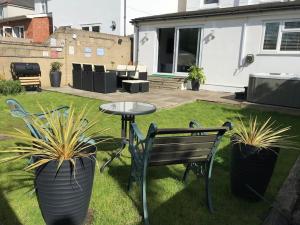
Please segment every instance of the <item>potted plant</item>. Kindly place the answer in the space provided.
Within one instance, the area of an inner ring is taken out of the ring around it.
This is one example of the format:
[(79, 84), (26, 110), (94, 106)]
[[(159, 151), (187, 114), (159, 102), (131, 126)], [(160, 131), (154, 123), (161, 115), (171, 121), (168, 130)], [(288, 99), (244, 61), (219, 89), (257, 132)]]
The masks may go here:
[(280, 128), (274, 126), (274, 122), (271, 122), (271, 118), (270, 118), (260, 125), (255, 118), (250, 118), (248, 124), (243, 123), (241, 119), (240, 125), (234, 129), (234, 133), (231, 139), (232, 144), (231, 155), (231, 189), (233, 194), (242, 198), (256, 201), (261, 199), (267, 188), (273, 172), (277, 159), (277, 157), (281, 148), (291, 147), (292, 143), (288, 140), (291, 138), (284, 134), (291, 128), (289, 127)]
[(200, 85), (200, 84), (204, 84), (206, 79), (203, 69), (195, 65), (193, 65), (189, 67), (188, 72), (188, 78), (187, 76), (186, 80), (191, 81), (191, 87), (193, 91), (199, 91)]
[(52, 64), (51, 62), (50, 78), (51, 87), (60, 87), (61, 81), (61, 68), (63, 65), (62, 63), (58, 62), (53, 62)]
[[(76, 225), (83, 225), (86, 217), (91, 196), (96, 160), (96, 148), (93, 139), (98, 132), (92, 131), (96, 123), (92, 121), (88, 123), (85, 118), (86, 112), (85, 109), (76, 115), (74, 108), (70, 107), (68, 115), (61, 115), (59, 112), (50, 114), (46, 114), (43, 120), (33, 117), (29, 121), (41, 138), (35, 138), (29, 133), (17, 129), (17, 133), (8, 135), (24, 142), (24, 146), (17, 146), (13, 147), (8, 150), (2, 150), (1, 153), (13, 153), (18, 155), (11, 157), (1, 159), (0, 162), (10, 162), (26, 158), (30, 158), (30, 164), (24, 169), (27, 171), (33, 170), (35, 173), (35, 188), (38, 202), (44, 219), (47, 225), (61, 224)], [(44, 113), (48, 112), (43, 110)]]

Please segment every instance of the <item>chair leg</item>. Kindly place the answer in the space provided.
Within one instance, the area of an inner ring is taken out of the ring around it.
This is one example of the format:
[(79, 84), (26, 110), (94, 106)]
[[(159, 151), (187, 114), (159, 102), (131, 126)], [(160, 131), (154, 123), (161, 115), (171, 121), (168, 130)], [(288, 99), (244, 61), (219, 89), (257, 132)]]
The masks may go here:
[(131, 164), (129, 177), (127, 187), (127, 189), (128, 193), (131, 189), (133, 181), (134, 172), (135, 172), (134, 170), (133, 159), (131, 159)]
[(182, 181), (183, 182), (185, 183), (189, 172), (191, 169), (191, 164), (188, 164), (186, 167), (186, 169), (183, 176)]
[(144, 171), (142, 179), (142, 186), (141, 184), (142, 190), (141, 189), (142, 196), (143, 212), (144, 223), (145, 225), (149, 225), (148, 211), (147, 204), (146, 187), (146, 168), (144, 168)]
[(207, 173), (206, 178), (206, 195), (207, 205), (210, 212), (213, 213), (214, 211), (212, 203), (211, 188), (211, 184), (210, 177)]

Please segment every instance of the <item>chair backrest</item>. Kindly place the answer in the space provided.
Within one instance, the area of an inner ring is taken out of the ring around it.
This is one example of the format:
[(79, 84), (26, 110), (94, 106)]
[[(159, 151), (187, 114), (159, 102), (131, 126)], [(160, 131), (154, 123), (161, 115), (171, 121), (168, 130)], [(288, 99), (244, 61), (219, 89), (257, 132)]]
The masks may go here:
[(105, 65), (94, 65), (94, 71), (97, 72), (106, 72), (106, 70)]
[(73, 70), (76, 71), (82, 71), (82, 65), (78, 63), (72, 63)]
[(32, 119), (32, 115), (25, 110), (24, 108), (17, 100), (13, 99), (7, 99), (6, 102), (10, 110), (12, 116), (18, 118), (22, 119), (25, 123), (27, 127), (30, 131), (33, 136), (40, 139), (43, 139), (42, 135), (36, 130), (32, 124), (31, 119)]
[(155, 166), (177, 164), (191, 163), (201, 161), (209, 160), (215, 153), (222, 137), (225, 133), (227, 131), (231, 128), (231, 124), (227, 122), (222, 127), (206, 128), (187, 128), (161, 129), (157, 129), (155, 124), (152, 124), (149, 129), (147, 138), (146, 147), (146, 154), (148, 158), (148, 162), (149, 166)]
[(93, 68), (91, 64), (83, 64), (83, 71), (93, 71)]
[(138, 67), (133, 65), (129, 65), (127, 66), (127, 70), (128, 76), (130, 76), (131, 78), (138, 79), (139, 77), (139, 72), (137, 68)]
[(147, 72), (147, 67), (142, 65), (138, 65), (137, 68), (138, 71), (141, 72)]
[(118, 65), (117, 67), (117, 71), (126, 71), (127, 70), (127, 66), (125, 65)]

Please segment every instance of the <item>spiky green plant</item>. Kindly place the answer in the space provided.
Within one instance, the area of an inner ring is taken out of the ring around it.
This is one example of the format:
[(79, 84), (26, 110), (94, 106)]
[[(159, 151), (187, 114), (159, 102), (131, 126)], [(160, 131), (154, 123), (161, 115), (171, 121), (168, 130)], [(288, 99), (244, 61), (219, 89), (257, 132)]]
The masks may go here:
[(249, 121), (246, 125), (240, 118), (240, 124), (233, 130), (235, 139), (234, 137), (233, 142), (253, 146), (260, 150), (265, 149), (280, 148), (293, 147), (293, 143), (290, 141), (291, 137), (285, 134), (285, 133), (291, 129), (291, 126), (282, 128), (278, 127), (280, 126), (275, 126), (275, 121), (271, 121), (271, 117), (262, 124), (258, 124), (257, 118), (250, 117)]
[(196, 80), (200, 82), (202, 84), (204, 84), (206, 80), (206, 76), (205, 76), (203, 68), (201, 68), (196, 65), (193, 65), (189, 67), (188, 71), (188, 75), (187, 80)]
[[(46, 114), (43, 119), (33, 116), (29, 118), (31, 123), (36, 130), (44, 139), (40, 139), (32, 136), (29, 132), (18, 129), (13, 133), (7, 134), (7, 136), (20, 140), (26, 145), (22, 146), (14, 146), (7, 150), (0, 151), (0, 153), (14, 153), (14, 156), (4, 158), (0, 160), (0, 163), (14, 161), (26, 158), (32, 157), (36, 160), (25, 168), (26, 171), (35, 169), (53, 160), (57, 160), (59, 169), (65, 160), (69, 160), (72, 166), (76, 166), (76, 159), (84, 157), (94, 157), (92, 152), (87, 152), (91, 145), (85, 142), (92, 140), (103, 131), (94, 131), (94, 128), (97, 122), (96, 120), (87, 122), (86, 118), (87, 112), (86, 107), (78, 113), (75, 113), (75, 108), (70, 105), (69, 113), (66, 116), (58, 112), (49, 114), (49, 110), (45, 110), (41, 107), (42, 112)], [(100, 143), (99, 141), (94, 144)]]

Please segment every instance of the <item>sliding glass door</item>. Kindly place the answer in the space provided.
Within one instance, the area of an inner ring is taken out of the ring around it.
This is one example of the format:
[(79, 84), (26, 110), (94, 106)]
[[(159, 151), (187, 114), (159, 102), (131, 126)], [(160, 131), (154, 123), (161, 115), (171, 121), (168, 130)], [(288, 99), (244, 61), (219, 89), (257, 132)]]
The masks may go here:
[(199, 65), (201, 38), (201, 28), (197, 27), (180, 27), (178, 28), (162, 28), (158, 29), (158, 49), (157, 72), (160, 73), (176, 73), (184, 75), (188, 72), (189, 67), (192, 65)]
[(173, 72), (174, 52), (174, 44), (175, 32), (175, 28), (161, 28), (163, 29), (158, 29), (158, 41), (159, 45), (158, 54), (158, 66), (157, 71), (160, 73), (171, 73)]
[(179, 28), (177, 31), (177, 52), (176, 57), (177, 55), (175, 72), (180, 73), (186, 73), (188, 72), (188, 68), (192, 65), (198, 65), (199, 58), (199, 54), (201, 35), (201, 29), (199, 28)]
[(181, 28), (162, 28), (158, 29), (158, 59), (157, 72), (162, 73), (181, 73), (185, 74), (188, 72), (188, 68), (192, 65), (199, 65), (200, 48), (201, 38), (201, 28), (197, 27), (185, 27)]

